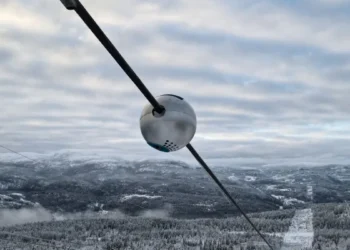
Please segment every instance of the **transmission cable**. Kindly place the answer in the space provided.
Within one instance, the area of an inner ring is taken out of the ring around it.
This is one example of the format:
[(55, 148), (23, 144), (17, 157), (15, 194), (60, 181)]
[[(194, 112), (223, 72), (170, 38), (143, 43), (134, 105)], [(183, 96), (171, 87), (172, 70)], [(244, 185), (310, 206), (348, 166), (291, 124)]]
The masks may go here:
[(152, 105), (158, 113), (162, 113), (164, 109), (158, 102), (150, 92), (141, 80), (125, 60), (109, 39), (101, 29), (85, 8), (79, 1), (71, 0), (60, 0), (65, 5), (67, 9), (71, 10), (75, 10), (76, 12), (90, 29), (101, 43), (129, 77), (139, 89), (145, 97)]
[[(14, 233), (3, 231), (1, 233), (0, 231), (0, 235), (7, 235), (11, 237), (20, 237), (24, 239), (31, 240), (36, 240), (40, 242), (41, 243), (35, 242), (30, 242), (30, 244), (37, 245), (47, 246), (51, 246), (56, 248), (58, 249), (62, 249), (62, 246), (55, 245), (58, 244), (62, 245), (62, 243), (64, 243), (68, 245), (69, 247), (73, 247), (70, 245), (75, 245), (74, 249), (75, 248), (81, 247), (80, 244), (70, 242), (63, 240), (58, 241), (58, 240), (47, 239), (36, 237), (26, 235), (18, 233)], [(8, 239), (3, 239), (6, 240)], [(0, 239), (1, 241), (1, 237)]]
[(16, 151), (2, 145), (0, 145), (0, 147), (5, 149), (11, 152), (21, 156), (22, 157), (23, 157), (31, 161), (36, 162), (37, 162), (37, 161), (26, 156)]
[(190, 143), (186, 145), (188, 146), (187, 147), (192, 154), (195, 158), (201, 165), (209, 175), (219, 187), (227, 197), (234, 205), (250, 224), (253, 228), (259, 235), (270, 248), (273, 249), (272, 247), (266, 239), (259, 230), (254, 224), (243, 210), (229, 193), (205, 162), (196, 151), (192, 146)]
[[(68, 10), (74, 10), (100, 42), (134, 83), (138, 87), (141, 92), (151, 104), (158, 113), (162, 113), (164, 111), (164, 107), (162, 107), (154, 97), (148, 90), (141, 80), (132, 69), (125, 60), (109, 39), (104, 33), (92, 17), (79, 0), (60, 0), (63, 4)], [(272, 250), (273, 248), (262, 234), (242, 209), (232, 197), (215, 175), (200, 156), (194, 149), (191, 144), (188, 144), (187, 147), (192, 154), (223, 192), (232, 203), (239, 211), (268, 246)]]

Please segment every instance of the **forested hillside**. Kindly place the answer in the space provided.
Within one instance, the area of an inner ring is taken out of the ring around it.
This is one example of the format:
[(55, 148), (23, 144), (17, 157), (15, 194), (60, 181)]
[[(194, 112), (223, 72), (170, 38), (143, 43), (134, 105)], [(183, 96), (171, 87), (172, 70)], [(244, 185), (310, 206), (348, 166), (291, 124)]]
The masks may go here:
[[(117, 209), (128, 215), (139, 215), (144, 209), (160, 209), (171, 203), (171, 216), (178, 218), (222, 218), (239, 214), (237, 210), (224, 198), (216, 186), (209, 178), (202, 168), (177, 161), (140, 161), (136, 162), (104, 159), (100, 161), (86, 159), (72, 160), (66, 156), (60, 155), (43, 160), (38, 165), (31, 162), (12, 162), (0, 161), (0, 208), (14, 209), (39, 205), (53, 212), (83, 212), (87, 210), (93, 210), (97, 211)], [(292, 208), (305, 208), (310, 203), (341, 202), (350, 201), (350, 194), (348, 190), (350, 183), (350, 166), (335, 166), (313, 168), (299, 167), (267, 167), (261, 168), (230, 166), (221, 166), (213, 167), (213, 171), (246, 211), (250, 213)]]
[(344, 203), (346, 204), (329, 204), (315, 205), (313, 208), (313, 214), (314, 236), (313, 249), (322, 250), (331, 250), (335, 249), (348, 250), (350, 249), (350, 204)]
[[(115, 219), (104, 219), (95, 217), (97, 219), (68, 219), (61, 221), (41, 222), (0, 228), (0, 249), (9, 250), (21, 249), (28, 250), (60, 249), (107, 250), (125, 249), (132, 250), (171, 249), (204, 250), (225, 249), (249, 250), (268, 250), (266, 246), (242, 217), (236, 217), (224, 219), (188, 219), (127, 217)], [(346, 204), (320, 204), (312, 207), (314, 236), (312, 250), (350, 250), (350, 206)], [(249, 214), (257, 226), (273, 244), (276, 249), (284, 249), (284, 236), (290, 229), (291, 222), (295, 214), (294, 209)], [(292, 249), (299, 250), (299, 248)]]
[[(54, 245), (60, 249), (102, 249), (106, 250), (123, 249), (132, 249), (136, 250), (145, 249), (200, 249), (204, 250), (217, 249), (230, 249), (234, 246), (238, 249), (267, 249), (261, 240), (241, 216), (228, 219), (196, 219), (192, 220), (127, 217), (123, 219), (92, 219), (34, 223), (11, 227), (0, 228), (0, 240), (2, 249), (12, 250), (18, 248), (27, 250), (50, 249), (55, 249)], [(268, 239), (278, 250), (282, 244), (283, 232), (287, 231), (295, 210), (278, 211), (250, 214), (259, 229), (266, 233)]]

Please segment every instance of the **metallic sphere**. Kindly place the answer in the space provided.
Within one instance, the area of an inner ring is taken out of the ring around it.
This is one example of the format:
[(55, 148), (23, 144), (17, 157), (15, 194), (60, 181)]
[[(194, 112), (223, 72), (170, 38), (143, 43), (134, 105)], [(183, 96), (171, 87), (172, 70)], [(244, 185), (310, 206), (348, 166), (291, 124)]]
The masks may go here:
[(140, 119), (140, 126), (143, 137), (150, 146), (160, 151), (165, 152), (176, 151), (186, 146), (192, 139), (196, 131), (196, 115), (192, 107), (182, 98), (178, 96), (169, 94), (165, 94), (157, 97), (156, 98), (160, 105), (164, 106), (165, 110), (162, 114), (156, 112), (151, 104), (146, 105), (143, 110)]

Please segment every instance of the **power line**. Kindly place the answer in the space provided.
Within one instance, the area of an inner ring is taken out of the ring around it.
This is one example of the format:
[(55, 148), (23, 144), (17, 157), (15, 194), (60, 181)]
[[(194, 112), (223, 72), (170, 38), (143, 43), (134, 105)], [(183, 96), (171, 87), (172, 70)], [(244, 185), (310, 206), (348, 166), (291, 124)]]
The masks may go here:
[(67, 9), (75, 10), (75, 11), (89, 28), (94, 34), (101, 43), (124, 71), (139, 89), (146, 99), (151, 103), (154, 108), (158, 113), (163, 113), (164, 109), (149, 91), (142, 81), (133, 70), (125, 60), (109, 39), (104, 33), (82, 4), (78, 1), (72, 0), (60, 0), (65, 5)]
[(0, 145), (0, 147), (5, 149), (11, 152), (21, 156), (22, 157), (23, 157), (31, 161), (36, 162), (36, 160), (30, 158), (16, 151), (2, 145)]
[[(24, 239), (32, 240), (32, 241), (36, 240), (40, 242), (35, 242), (37, 243), (31, 242), (31, 244), (36, 245), (48, 246), (52, 246), (58, 249), (61, 249), (62, 247), (55, 244), (53, 243), (56, 243), (60, 245), (63, 243), (70, 245), (74, 244), (76, 248), (77, 247), (81, 247), (80, 245), (78, 246), (78, 244), (69, 242), (67, 241), (59, 240), (61, 241), (55, 240), (45, 239), (31, 236), (25, 235), (24, 234), (12, 233), (4, 231), (5, 232), (0, 232), (0, 235), (6, 235), (14, 237), (20, 237)], [(68, 246), (71, 247), (73, 246)], [(0, 239), (1, 241), (1, 237)]]
[(200, 156), (192, 146), (191, 144), (188, 144), (187, 147), (192, 154), (195, 158), (201, 165), (206, 171), (209, 175), (219, 187), (230, 201), (234, 205), (250, 224), (253, 228), (259, 235), (269, 247), (273, 250), (272, 246), (269, 243), (259, 230), (254, 224), (243, 210), (229, 193), (223, 185), (218, 179), (212, 171)]
[[(36, 246), (43, 247), (47, 248), (49, 246), (57, 249), (61, 249), (59, 247), (52, 244), (42, 243), (26, 242), (26, 244), (28, 244)], [(13, 241), (14, 240), (4, 239), (0, 238), (0, 242), (2, 241), (6, 241), (12, 244), (12, 245), (16, 245), (18, 243)]]
[[(18, 234), (5, 232), (0, 232), (0, 235), (7, 235), (13, 237), (22, 237), (20, 238), (29, 240), (29, 244), (38, 246), (42, 246), (46, 247), (50, 246), (56, 248), (56, 249), (60, 249), (60, 248), (48, 240), (43, 239), (41, 238), (37, 238), (25, 235)], [(15, 244), (17, 244), (12, 241), (14, 240), (10, 240), (5, 238), (0, 238), (0, 240), (10, 241), (11, 243)], [(34, 240), (40, 241), (38, 242), (34, 242)], [(27, 241), (26, 243), (28, 243)]]
[[(162, 113), (164, 109), (149, 91), (140, 79), (128, 64), (105, 34), (104, 33), (79, 0), (60, 0), (68, 10), (74, 10), (80, 17), (101, 43), (115, 60), (134, 83), (158, 113)], [(258, 234), (264, 241), (268, 245), (271, 250), (273, 250), (272, 246), (268, 242), (265, 238), (260, 232), (254, 224), (231, 196), (222, 184), (195, 150), (190, 143), (186, 146), (193, 155), (206, 171), (228, 198), (237, 208), (251, 225)]]

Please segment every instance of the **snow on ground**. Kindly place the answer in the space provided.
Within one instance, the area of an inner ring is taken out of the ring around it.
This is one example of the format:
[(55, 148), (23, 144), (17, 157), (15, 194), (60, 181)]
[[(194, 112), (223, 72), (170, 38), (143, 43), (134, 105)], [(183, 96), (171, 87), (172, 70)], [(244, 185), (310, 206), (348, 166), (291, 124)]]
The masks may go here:
[(243, 180), (250, 182), (254, 181), (258, 178), (257, 177), (253, 176), (245, 176), (245, 179)]
[(198, 203), (194, 205), (201, 207), (206, 208), (207, 211), (212, 211), (213, 209), (212, 210), (213, 204), (207, 204), (200, 202), (202, 203)]
[(276, 186), (278, 185), (267, 185), (266, 188), (266, 190), (272, 190), (276, 189)]
[(312, 185), (308, 185), (307, 188), (307, 196), (311, 199), (309, 200), (313, 200), (313, 186)]
[(125, 195), (119, 200), (122, 202), (129, 200), (136, 197), (139, 198), (154, 199), (160, 198), (163, 196), (153, 196), (141, 194), (134, 194), (130, 195)]
[(346, 202), (347, 206), (346, 207), (346, 211), (340, 216), (343, 216), (347, 218), (350, 218), (350, 207), (348, 203), (349, 202)]
[(288, 232), (285, 233), (281, 250), (288, 250), (307, 249), (311, 249), (314, 235), (312, 219), (313, 219), (313, 214), (311, 209), (304, 209), (302, 210), (297, 210), (293, 218), (290, 226)]
[(13, 198), (9, 196), (0, 194), (0, 200), (13, 200)]
[(25, 196), (23, 194), (19, 193), (12, 193), (9, 195), (16, 196), (20, 197), (25, 198)]
[(280, 181), (289, 183), (293, 183), (295, 181), (291, 178), (293, 178), (293, 175), (292, 174), (282, 175), (279, 174), (272, 176), (272, 179)]
[[(280, 237), (284, 236), (284, 233), (278, 232), (271, 233), (267, 232), (262, 232), (263, 235), (273, 236), (277, 236)], [(239, 234), (243, 235), (247, 234), (247, 231), (229, 231), (230, 234)]]
[(296, 203), (300, 203), (304, 204), (305, 202), (301, 200), (299, 200), (295, 198), (285, 198), (284, 200), (284, 204), (287, 205), (291, 205)]
[(285, 196), (279, 195), (270, 195), (273, 197), (282, 201), (283, 201), (283, 204), (286, 205), (292, 205), (296, 203), (303, 203), (301, 204), (305, 203), (304, 201), (296, 199), (297, 198), (286, 198)]
[(8, 184), (4, 184), (0, 183), (0, 190), (4, 190), (8, 189), (9, 185)]
[(201, 202), (201, 203), (194, 204), (197, 206), (208, 207), (213, 207), (213, 204), (206, 204)]
[(283, 189), (278, 189), (279, 191), (286, 192), (291, 191), (291, 189), (289, 188), (285, 188)]
[(153, 167), (142, 167), (141, 169), (140, 167), (138, 171), (141, 172), (147, 172), (145, 171), (151, 172), (155, 172), (159, 170)]
[(232, 181), (237, 181), (240, 179), (233, 174), (227, 178)]
[(277, 185), (266, 185), (266, 190), (275, 190), (285, 192), (289, 192), (293, 190), (290, 188), (277, 188)]
[(141, 188), (137, 190), (138, 192), (145, 193), (147, 192), (147, 190), (143, 188)]
[(286, 198), (284, 196), (276, 195), (270, 195), (273, 197), (277, 199), (283, 200)]

